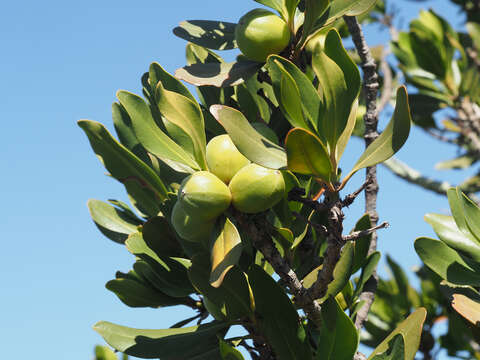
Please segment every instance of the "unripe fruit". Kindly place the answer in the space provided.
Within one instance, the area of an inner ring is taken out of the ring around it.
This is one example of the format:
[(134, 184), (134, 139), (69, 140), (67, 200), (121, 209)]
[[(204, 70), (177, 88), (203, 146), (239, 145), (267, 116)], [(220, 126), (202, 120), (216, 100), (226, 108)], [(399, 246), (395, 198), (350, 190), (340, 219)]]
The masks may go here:
[(233, 176), (242, 168), (251, 162), (239, 152), (229, 136), (225, 134), (217, 136), (211, 139), (207, 145), (206, 150), (206, 159), (210, 172), (214, 174), (227, 185)]
[(257, 213), (269, 209), (275, 205), (283, 198), (285, 191), (285, 184), (283, 176), (279, 170), (274, 170), (263, 167), (256, 164), (249, 164), (241, 169), (232, 179), (229, 186), (232, 196), (232, 204), (238, 210), (245, 213)]
[(284, 50), (289, 43), (291, 34), (287, 25), (282, 19), (270, 11), (263, 9), (254, 9), (242, 16), (239, 21), (235, 29), (235, 37), (239, 48), (246, 57), (252, 60), (260, 62), (265, 62), (267, 57), (271, 54), (277, 54)]
[(220, 215), (230, 206), (231, 198), (231, 194), (229, 188), (216, 176), (210, 172), (204, 171), (199, 171), (186, 178), (180, 188), (178, 194), (178, 201), (186, 211), (188, 213), (204, 220), (210, 220), (214, 219)]
[(171, 221), (173, 226), (175, 230), (182, 239), (190, 241), (201, 241), (209, 238), (214, 226), (215, 220), (205, 220), (194, 215), (188, 213), (183, 207), (181, 203), (177, 201), (174, 206), (171, 217)]

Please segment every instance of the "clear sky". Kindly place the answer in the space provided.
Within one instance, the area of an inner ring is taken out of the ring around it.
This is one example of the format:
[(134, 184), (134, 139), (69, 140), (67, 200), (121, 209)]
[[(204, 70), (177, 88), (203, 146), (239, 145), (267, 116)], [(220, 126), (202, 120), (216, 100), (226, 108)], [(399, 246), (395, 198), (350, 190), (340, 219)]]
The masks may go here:
[[(0, 211), (2, 226), (0, 261), (0, 351), (4, 359), (58, 359), (81, 360), (92, 358), (93, 345), (103, 341), (91, 328), (97, 320), (107, 320), (132, 327), (155, 328), (168, 327), (188, 313), (183, 309), (132, 309), (125, 306), (103, 285), (114, 276), (116, 270), (129, 271), (134, 258), (122, 247), (103, 237), (90, 220), (86, 205), (88, 198), (126, 200), (122, 186), (104, 175), (105, 171), (92, 152), (85, 136), (75, 123), (82, 118), (99, 120), (113, 130), (110, 108), (117, 89), (141, 93), (140, 76), (154, 60), (171, 72), (184, 65), (184, 41), (175, 37), (170, 31), (183, 19), (215, 19), (236, 22), (241, 15), (259, 5), (251, 0), (157, 1), (37, 1), (4, 1), (0, 15), (0, 119), (2, 126), (0, 193), (3, 205)], [(391, 227), (380, 232), (379, 248), (384, 254), (389, 253), (407, 269), (420, 262), (413, 249), (413, 240), (420, 235), (434, 235), (422, 218), (427, 211), (446, 212), (448, 207), (445, 199), (409, 185), (395, 178), (385, 170), (379, 169), (380, 189), (378, 209), (382, 220), (390, 222)], [(433, 167), (436, 161), (456, 156), (455, 149), (436, 143), (416, 129), (398, 157), (429, 174), (456, 182), (466, 175), (439, 173)], [(462, 20), (447, 0), (419, 2), (396, 1), (404, 27), (419, 9), (432, 7), (458, 25)], [(354, 140), (346, 152), (344, 168), (352, 165), (364, 147), (359, 140)], [(346, 230), (362, 215), (363, 199), (347, 211)], [(384, 41), (389, 35), (375, 27), (368, 30), (370, 45)], [(360, 186), (364, 174), (357, 174), (349, 190)], [(380, 273), (385, 274), (383, 262)]]

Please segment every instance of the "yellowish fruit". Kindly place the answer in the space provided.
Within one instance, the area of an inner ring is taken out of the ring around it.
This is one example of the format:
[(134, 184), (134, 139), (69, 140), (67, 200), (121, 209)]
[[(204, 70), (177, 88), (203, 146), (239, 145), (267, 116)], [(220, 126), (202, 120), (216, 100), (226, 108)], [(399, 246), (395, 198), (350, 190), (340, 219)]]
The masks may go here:
[(178, 194), (178, 202), (181, 203), (186, 212), (204, 220), (212, 220), (220, 215), (230, 206), (231, 198), (231, 194), (229, 188), (216, 176), (212, 173), (207, 171), (199, 171), (186, 178), (180, 188)]
[(265, 62), (267, 57), (272, 54), (277, 54), (286, 48), (290, 41), (290, 31), (286, 23), (279, 17), (270, 11), (263, 9), (254, 9), (242, 16), (239, 21), (235, 29), (235, 37), (240, 51), (249, 59), (260, 62)]
[(181, 203), (177, 201), (173, 208), (171, 219), (172, 224), (175, 230), (182, 239), (190, 241), (202, 241), (209, 238), (214, 226), (215, 220), (205, 220), (193, 215), (188, 213), (183, 207)]
[(206, 150), (206, 159), (209, 170), (227, 185), (233, 176), (242, 168), (251, 162), (247, 158), (240, 153), (227, 134), (217, 136), (211, 139), (207, 145)]
[(241, 169), (232, 179), (229, 186), (232, 196), (232, 204), (238, 210), (245, 213), (258, 213), (269, 209), (275, 205), (283, 198), (285, 191), (285, 184), (283, 176), (279, 170), (274, 170), (263, 167), (256, 164), (249, 164)]

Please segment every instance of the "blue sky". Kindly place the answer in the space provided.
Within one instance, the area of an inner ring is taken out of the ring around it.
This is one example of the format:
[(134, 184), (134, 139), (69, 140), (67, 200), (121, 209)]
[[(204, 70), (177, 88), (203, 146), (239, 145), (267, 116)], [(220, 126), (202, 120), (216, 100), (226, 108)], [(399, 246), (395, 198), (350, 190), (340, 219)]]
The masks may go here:
[[(134, 327), (155, 328), (167, 327), (188, 314), (184, 309), (129, 309), (103, 287), (113, 277), (116, 270), (128, 271), (134, 259), (124, 248), (105, 239), (96, 229), (89, 217), (86, 205), (88, 198), (126, 200), (122, 186), (108, 178), (76, 123), (80, 118), (99, 120), (112, 130), (110, 107), (118, 88), (140, 93), (140, 76), (154, 60), (171, 72), (184, 64), (184, 41), (175, 37), (170, 31), (183, 19), (215, 19), (236, 22), (241, 15), (259, 5), (252, 1), (151, 1), (131, 2), (110, 0), (71, 2), (53, 0), (46, 2), (28, 1), (4, 2), (0, 16), (0, 118), (2, 130), (0, 193), (3, 205), (0, 211), (3, 227), (0, 272), (2, 279), (0, 294), (0, 339), (2, 358), (83, 360), (91, 358), (93, 345), (103, 341), (91, 328), (97, 320), (107, 320)], [(422, 218), (426, 212), (448, 210), (445, 199), (406, 184), (380, 168), (379, 212), (381, 219), (390, 222), (391, 227), (380, 233), (379, 250), (390, 254), (408, 269), (419, 263), (413, 247), (415, 236), (433, 234)], [(416, 129), (398, 157), (429, 174), (453, 181), (461, 180), (462, 175), (437, 173), (433, 168), (435, 161), (456, 156), (453, 148), (440, 145)], [(422, 8), (432, 7), (441, 14), (460, 23), (456, 10), (445, 0), (419, 3), (403, 1), (397, 3), (404, 25)], [(355, 139), (346, 151), (344, 167), (352, 166), (364, 146)], [(363, 207), (361, 200), (347, 211), (347, 229), (361, 216)], [(368, 40), (372, 44), (383, 41), (389, 36), (371, 27)], [(361, 185), (363, 174), (358, 174), (351, 183), (350, 190)]]

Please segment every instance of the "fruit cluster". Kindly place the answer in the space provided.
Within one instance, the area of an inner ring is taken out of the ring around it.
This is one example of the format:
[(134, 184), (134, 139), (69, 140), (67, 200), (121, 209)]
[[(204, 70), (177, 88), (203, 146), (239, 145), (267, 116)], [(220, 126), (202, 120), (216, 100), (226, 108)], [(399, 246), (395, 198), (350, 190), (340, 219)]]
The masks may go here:
[(190, 241), (200, 241), (209, 237), (217, 218), (227, 210), (231, 205), (240, 212), (252, 214), (268, 210), (276, 204), (283, 198), (285, 190), (285, 184), (283, 176), (279, 170), (273, 170), (252, 163), (239, 152), (228, 135), (221, 135), (214, 138), (207, 144), (206, 157), (209, 171), (198, 171), (186, 178), (182, 183), (178, 192), (177, 201), (173, 209), (171, 220), (174, 227), (181, 238)]

